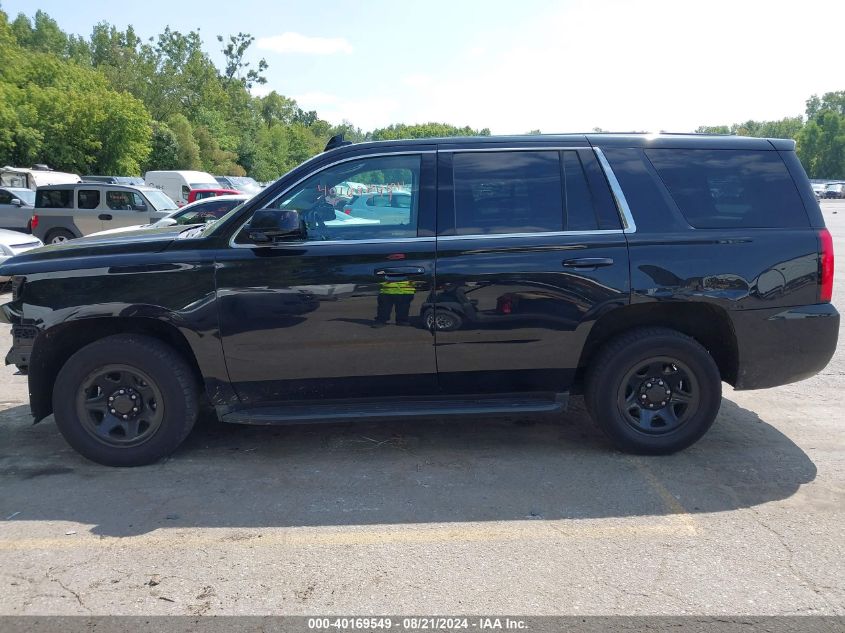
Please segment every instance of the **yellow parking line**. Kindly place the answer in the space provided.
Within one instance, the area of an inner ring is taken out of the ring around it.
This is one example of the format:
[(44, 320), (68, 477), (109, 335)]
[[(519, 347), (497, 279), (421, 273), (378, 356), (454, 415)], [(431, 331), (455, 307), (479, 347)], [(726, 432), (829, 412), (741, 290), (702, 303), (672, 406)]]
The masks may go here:
[(650, 486), (661, 499), (666, 507), (672, 512), (672, 517), (682, 525), (691, 534), (696, 533), (696, 524), (691, 514), (683, 505), (666, 487), (647, 465), (642, 458), (628, 458), (631, 462), (643, 476)]

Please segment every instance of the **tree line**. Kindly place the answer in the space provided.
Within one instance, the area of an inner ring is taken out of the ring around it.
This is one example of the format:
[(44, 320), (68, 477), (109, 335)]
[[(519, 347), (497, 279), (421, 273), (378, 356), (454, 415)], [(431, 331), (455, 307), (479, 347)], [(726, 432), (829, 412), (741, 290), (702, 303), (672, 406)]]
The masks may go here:
[(252, 96), (250, 89), (266, 82), (267, 62), (262, 59), (254, 66), (245, 60), (254, 38), (248, 33), (218, 37), (225, 67), (219, 69), (204, 50), (199, 31), (183, 33), (167, 27), (157, 36), (145, 40), (130, 26), (123, 30), (103, 21), (94, 26), (89, 38), (66, 33), (47, 13), (38, 10), (32, 19), (21, 13), (13, 21), (0, 9), (0, 165), (28, 166), (43, 162), (55, 169), (85, 174), (139, 175), (150, 169), (199, 169), (213, 174), (250, 175), (260, 181), (272, 180), (322, 150), (330, 137), (341, 132), (352, 141), (417, 137), (489, 134), (489, 130), (432, 123), (417, 125), (394, 125), (365, 133), (350, 123), (335, 126), (299, 106), (296, 101), (274, 91), (262, 97)]
[(732, 134), (747, 136), (777, 138), (790, 138), (796, 141), (797, 154), (810, 178), (823, 179), (845, 179), (845, 91), (825, 93), (822, 97), (814, 95), (807, 100), (805, 116), (793, 116), (774, 121), (758, 121), (750, 120), (740, 124), (711, 126), (701, 126), (695, 131), (703, 133)]

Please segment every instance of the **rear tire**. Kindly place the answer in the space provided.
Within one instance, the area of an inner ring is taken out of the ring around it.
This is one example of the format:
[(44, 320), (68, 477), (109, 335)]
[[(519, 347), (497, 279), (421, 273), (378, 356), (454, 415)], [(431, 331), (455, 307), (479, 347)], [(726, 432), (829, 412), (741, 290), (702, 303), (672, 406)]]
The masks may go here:
[(69, 444), (86, 458), (98, 463), (111, 466), (136, 466), (150, 464), (173, 452), (187, 436), (195, 423), (198, 412), (198, 388), (193, 372), (183, 357), (170, 347), (156, 339), (142, 335), (128, 334), (110, 336), (83, 347), (67, 361), (58, 374), (53, 392), (53, 409), (58, 428)]
[(66, 242), (75, 238), (75, 236), (69, 231), (65, 229), (53, 229), (45, 236), (45, 243), (50, 244), (60, 244)]
[(714, 422), (721, 403), (721, 378), (718, 368), (707, 350), (692, 338), (669, 328), (636, 328), (611, 340), (602, 348), (589, 367), (586, 379), (585, 402), (590, 415), (601, 429), (621, 451), (644, 454), (669, 454), (686, 448), (701, 438)]

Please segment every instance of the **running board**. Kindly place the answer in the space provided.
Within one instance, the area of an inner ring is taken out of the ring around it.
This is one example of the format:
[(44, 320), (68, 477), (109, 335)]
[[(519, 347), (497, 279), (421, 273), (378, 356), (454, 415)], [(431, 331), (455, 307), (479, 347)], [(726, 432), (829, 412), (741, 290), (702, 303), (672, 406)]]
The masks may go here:
[(485, 397), (433, 399), (366, 400), (358, 402), (330, 403), (323, 402), (290, 404), (271, 407), (259, 407), (234, 411), (221, 416), (222, 421), (228, 423), (260, 425), (280, 425), (307, 422), (327, 422), (384, 418), (428, 417), (460, 415), (507, 415), (561, 412), (565, 410), (568, 402), (568, 393), (551, 394), (547, 397), (532, 396), (520, 397)]

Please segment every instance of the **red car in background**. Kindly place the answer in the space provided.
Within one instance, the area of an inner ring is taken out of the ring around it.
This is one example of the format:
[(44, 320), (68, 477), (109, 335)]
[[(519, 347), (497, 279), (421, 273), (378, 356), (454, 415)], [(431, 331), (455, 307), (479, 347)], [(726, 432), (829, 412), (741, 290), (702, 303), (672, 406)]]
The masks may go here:
[(243, 193), (237, 190), (223, 188), (215, 189), (194, 189), (190, 191), (188, 198), (188, 203), (193, 203), (194, 201), (223, 195), (234, 195)]

